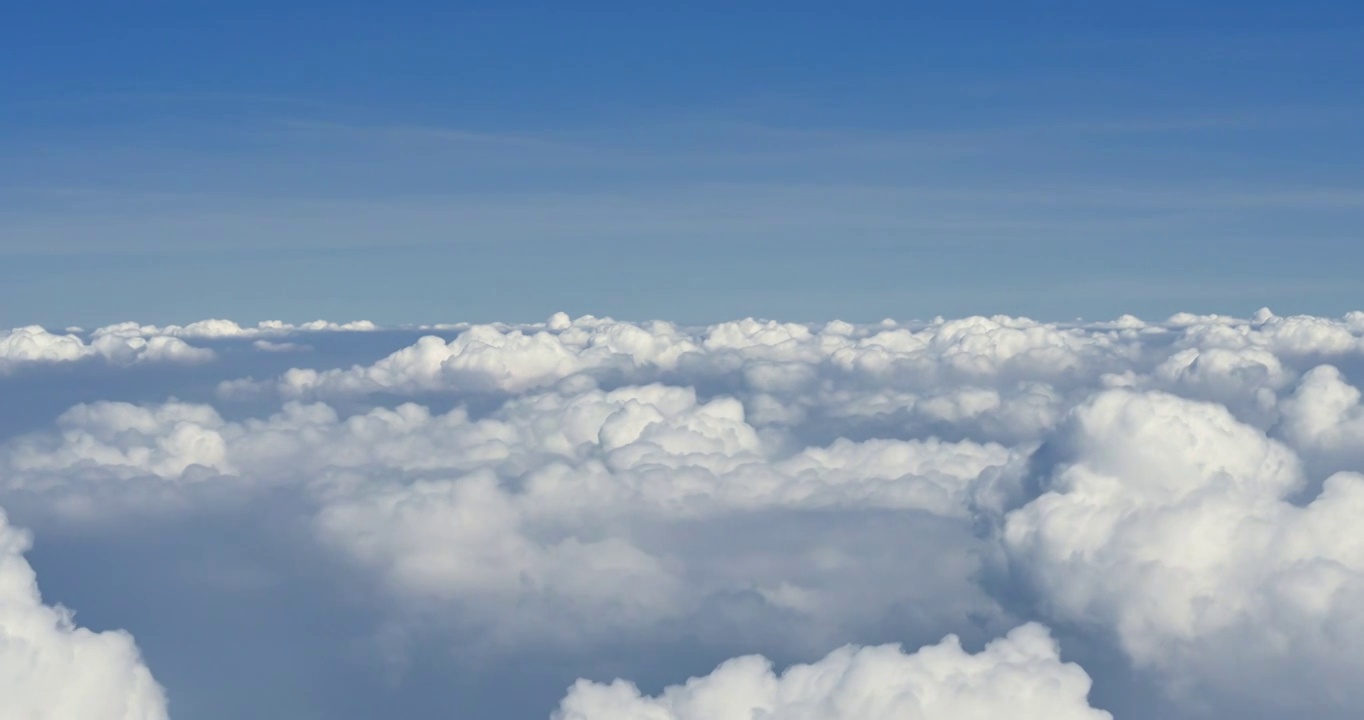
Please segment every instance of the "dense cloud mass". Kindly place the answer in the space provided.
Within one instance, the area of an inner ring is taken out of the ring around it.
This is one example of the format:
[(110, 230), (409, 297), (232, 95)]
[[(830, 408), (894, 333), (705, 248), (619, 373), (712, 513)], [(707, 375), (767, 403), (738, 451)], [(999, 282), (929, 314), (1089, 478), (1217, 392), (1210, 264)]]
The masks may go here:
[(96, 332), (88, 342), (75, 333), (54, 334), (39, 326), (30, 326), (4, 331), (0, 336), (0, 375), (28, 364), (57, 363), (72, 362), (92, 358), (116, 364), (155, 362), (197, 363), (212, 360), (215, 356), (211, 350), (193, 347), (176, 337), (162, 334), (118, 331)]
[[(1248, 319), (1180, 314), (1163, 322), (1047, 323), (1008, 317), (812, 326), (747, 319), (703, 328), (558, 315), (539, 325), (455, 325), (386, 332), (366, 323), (118, 325), (81, 335), (22, 328), (0, 337), (0, 369), (19, 379), (33, 366), (98, 356), (117, 368), (152, 361), (198, 362), (197, 385), (134, 401), (90, 394), (54, 416), (50, 426), (0, 442), (0, 503), (28, 524), (56, 533), (95, 532), (215, 508), (286, 507), (291, 551), (338, 563), (377, 603), (375, 626), (392, 636), (441, 638), (453, 656), (509, 662), (547, 652), (592, 660), (557, 709), (558, 718), (1108, 717), (1359, 716), (1364, 697), (1364, 537), (1351, 526), (1364, 512), (1364, 317), (1280, 317), (1264, 309)], [(694, 680), (697, 664), (632, 686), (629, 670), (604, 661), (629, 646), (663, 659), (685, 648), (712, 661), (741, 656)], [(330, 348), (346, 337), (363, 338), (365, 351), (341, 361)], [(953, 636), (909, 655), (888, 642), (912, 647)], [(249, 373), (224, 358), (250, 358)], [(1095, 660), (1082, 670), (1067, 653)], [(181, 337), (218, 344), (196, 349)]]
[(792, 720), (957, 720), (963, 718), (1016, 718), (1020, 720), (1112, 720), (1109, 713), (1091, 708), (1085, 700), (1091, 681), (1079, 666), (1062, 663), (1045, 628), (1032, 624), (1020, 627), (975, 655), (965, 653), (955, 635), (909, 655), (896, 645), (860, 648), (844, 646), (814, 664), (792, 666), (777, 674), (769, 661), (758, 655), (729, 660), (711, 674), (665, 690), (659, 697), (641, 697), (638, 689), (620, 680), (608, 685), (580, 681), (571, 690), (554, 716), (556, 720), (749, 720), (753, 718), (780, 718)]
[(0, 717), (39, 720), (162, 720), (167, 717), (165, 697), (142, 660), (131, 636), (117, 631), (97, 633), (75, 626), (70, 610), (43, 604), (33, 570), (22, 555), (30, 546), (30, 534), (11, 526), (4, 514), (0, 512)]
[(1182, 682), (1204, 674), (1213, 689), (1241, 695), (1267, 693), (1272, 703), (1293, 690), (1278, 687), (1282, 678), (1311, 666), (1327, 694), (1320, 699), (1327, 711), (1348, 696), (1357, 704), (1364, 696), (1354, 684), (1334, 687), (1331, 679), (1364, 673), (1364, 646), (1339, 638), (1364, 637), (1364, 543), (1353, 528), (1364, 509), (1364, 477), (1356, 473), (1334, 473), (1305, 507), (1287, 501), (1308, 482), (1297, 457), (1289, 447), (1236, 420), (1224, 407), (1162, 394), (1115, 390), (1098, 394), (1073, 412), (1056, 439), (1063, 455), (1043, 495), (1008, 515), (1003, 536), (1017, 567), (1030, 576), (1047, 612), (1069, 622), (1090, 623), (1113, 634), (1136, 664), (1157, 666)]

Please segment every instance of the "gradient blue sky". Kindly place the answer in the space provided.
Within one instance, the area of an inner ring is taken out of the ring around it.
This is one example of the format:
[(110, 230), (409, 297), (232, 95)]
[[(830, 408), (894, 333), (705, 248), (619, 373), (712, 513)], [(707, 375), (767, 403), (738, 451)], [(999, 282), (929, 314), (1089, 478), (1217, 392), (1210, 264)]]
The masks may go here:
[(1339, 313), (1362, 306), (1364, 245), (1364, 4), (1356, 2), (1242, 2), (674, 3), (229, 2), (13, 3), (0, 23), (0, 326), (174, 322), (219, 315), (243, 321), (365, 318), (384, 323), (542, 318), (554, 311), (701, 321), (748, 315), (804, 320), (1007, 313), (1054, 319), (1195, 311)]

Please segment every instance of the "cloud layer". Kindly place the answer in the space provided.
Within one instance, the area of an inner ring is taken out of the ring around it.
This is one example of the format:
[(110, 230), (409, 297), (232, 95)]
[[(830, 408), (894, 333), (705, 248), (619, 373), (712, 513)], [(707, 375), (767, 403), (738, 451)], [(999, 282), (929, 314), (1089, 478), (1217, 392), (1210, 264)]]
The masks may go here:
[(965, 653), (955, 635), (909, 655), (896, 645), (860, 648), (845, 646), (813, 664), (791, 666), (778, 674), (763, 656), (738, 657), (723, 664), (711, 674), (665, 690), (657, 697), (641, 697), (638, 689), (620, 680), (608, 685), (580, 681), (568, 693), (553, 720), (748, 720), (758, 718), (801, 720), (887, 720), (907, 718), (938, 720), (1009, 717), (1024, 720), (1111, 720), (1111, 714), (1091, 708), (1085, 700), (1091, 681), (1080, 667), (1060, 662), (1057, 648), (1045, 628), (1031, 623), (1016, 629), (975, 655)]
[[(1119, 718), (1126, 698), (1153, 682), (1165, 717), (1243, 716), (1248, 708), (1346, 718), (1364, 709), (1356, 682), (1364, 656), (1364, 548), (1350, 524), (1364, 511), (1363, 313), (1338, 318), (1280, 317), (1264, 309), (1248, 319), (1185, 315), (1151, 323), (1129, 316), (1107, 323), (1059, 324), (1005, 317), (811, 326), (748, 319), (703, 328), (558, 315), (539, 325), (436, 325), (401, 341), (366, 324), (115, 326), (81, 337), (25, 328), (6, 337), (14, 363), (101, 356), (117, 364), (175, 358), (91, 349), (146, 343), (296, 365), (273, 376), (244, 377), (226, 362), (213, 366), (188, 400), (80, 402), (43, 429), (0, 442), (0, 503), (54, 533), (123, 523), (268, 500), (286, 507), (304, 550), (343, 564), (380, 600), (383, 626), (398, 634), (443, 637), (463, 656), (508, 659), (543, 652), (600, 658), (623, 646), (743, 655), (703, 677), (658, 693), (583, 680), (562, 699), (561, 718), (659, 717), (919, 717), (997, 716), (1002, 702), (1019, 717), (1107, 717), (1085, 698), (1091, 683)], [(341, 363), (320, 342), (308, 353), (293, 352), (324, 332), (364, 331), (373, 360)], [(1068, 644), (1101, 661), (1087, 672), (1060, 660)], [(954, 637), (909, 655), (885, 642), (926, 643)], [(180, 337), (212, 339), (214, 351), (189, 348)]]

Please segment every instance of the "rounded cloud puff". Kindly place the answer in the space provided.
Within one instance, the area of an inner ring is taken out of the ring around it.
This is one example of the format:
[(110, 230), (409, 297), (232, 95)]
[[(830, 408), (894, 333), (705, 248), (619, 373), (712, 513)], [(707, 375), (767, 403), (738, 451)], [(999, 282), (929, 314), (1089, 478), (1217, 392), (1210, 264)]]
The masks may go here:
[(1319, 472), (1351, 469), (1364, 471), (1364, 406), (1361, 402), (1361, 391), (1349, 384), (1337, 368), (1324, 364), (1306, 373), (1290, 397), (1283, 401), (1283, 417), (1280, 427), (1284, 439), (1302, 452)]
[(763, 656), (747, 656), (726, 661), (709, 675), (667, 688), (658, 697), (646, 697), (624, 680), (602, 685), (580, 679), (564, 699), (552, 720), (815, 720), (990, 720), (1007, 717), (1019, 720), (1111, 720), (1112, 716), (1087, 704), (1090, 679), (1081, 667), (1060, 661), (1057, 647), (1045, 627), (1029, 623), (990, 643), (980, 654), (966, 654), (955, 635), (909, 655), (896, 645), (860, 648), (844, 646), (814, 664), (793, 666), (778, 674)]
[(295, 325), (275, 320), (259, 322), (255, 327), (244, 327), (233, 321), (224, 319), (209, 319), (190, 323), (184, 326), (172, 325), (163, 326), (141, 325), (134, 322), (124, 322), (96, 329), (91, 335), (96, 338), (107, 336), (127, 337), (134, 336), (150, 337), (165, 336), (180, 338), (252, 338), (266, 336), (277, 336), (305, 332), (367, 332), (379, 329), (374, 323), (367, 321), (357, 321), (345, 323), (336, 323), (320, 320)]
[(60, 335), (51, 333), (39, 326), (29, 326), (0, 332), (0, 373), (11, 371), (26, 364), (72, 362), (89, 358), (96, 358), (117, 364), (152, 362), (169, 362), (192, 363), (212, 360), (215, 356), (211, 350), (192, 347), (178, 338), (154, 334), (150, 335), (121, 333), (96, 334), (88, 344), (75, 334)]
[[(1176, 690), (1202, 681), (1228, 694), (1261, 697), (1286, 712), (1329, 707), (1349, 696), (1352, 704), (1364, 701), (1364, 695), (1335, 681), (1342, 671), (1364, 672), (1364, 583), (1364, 543), (1354, 528), (1364, 509), (1364, 476), (1346, 472), (1328, 478), (1320, 495), (1303, 507), (1289, 501), (1307, 482), (1298, 458), (1287, 446), (1236, 420), (1224, 407), (1159, 393), (1116, 390), (1100, 393), (1075, 410), (1052, 443), (1059, 457), (1040, 497), (1007, 515), (1003, 537), (1015, 567), (1030, 581), (1046, 612), (1057, 619), (1110, 631), (1137, 664), (1162, 670)], [(1314, 668), (1307, 678), (1295, 670)]]
[(642, 365), (670, 367), (682, 353), (695, 349), (688, 339), (666, 323), (654, 323), (647, 327), (588, 318), (575, 325), (552, 324), (555, 330), (524, 331), (491, 325), (471, 326), (448, 343), (437, 336), (423, 336), (417, 342), (369, 366), (322, 372), (293, 370), (281, 379), (280, 390), (287, 396), (437, 390), (452, 386), (484, 390), (520, 391), (549, 384), (590, 367), (616, 366), (633, 368)]
[(132, 637), (121, 631), (92, 632), (74, 625), (70, 610), (43, 605), (33, 570), (22, 555), (31, 545), (28, 534), (9, 525), (7, 517), (0, 510), (0, 717), (34, 720), (165, 720), (167, 716), (165, 696), (142, 661)]

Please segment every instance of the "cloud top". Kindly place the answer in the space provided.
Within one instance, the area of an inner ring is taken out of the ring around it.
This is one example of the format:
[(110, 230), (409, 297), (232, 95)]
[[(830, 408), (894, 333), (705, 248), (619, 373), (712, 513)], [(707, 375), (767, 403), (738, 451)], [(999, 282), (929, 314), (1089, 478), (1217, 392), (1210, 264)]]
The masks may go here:
[(88, 343), (76, 334), (54, 334), (39, 326), (28, 326), (0, 332), (0, 373), (10, 372), (25, 365), (45, 363), (68, 363), (92, 358), (118, 365), (163, 362), (195, 363), (213, 360), (216, 356), (211, 350), (193, 347), (176, 337), (156, 334), (145, 335), (113, 332), (95, 335)]
[(7, 516), (0, 510), (0, 717), (40, 720), (167, 720), (165, 696), (142, 661), (132, 637), (123, 631), (93, 632), (75, 625), (71, 611), (43, 604), (33, 570), (23, 556), (30, 546), (29, 534), (10, 525)]
[(603, 684), (581, 680), (573, 686), (552, 718), (558, 720), (750, 720), (761, 718), (792, 720), (950, 720), (1010, 717), (1022, 720), (1111, 720), (1111, 714), (1090, 707), (1086, 699), (1091, 680), (1079, 666), (1061, 662), (1056, 644), (1043, 626), (1029, 623), (992, 642), (978, 654), (966, 653), (955, 636), (908, 654), (898, 646), (844, 647), (811, 664), (792, 666), (779, 673), (761, 656), (744, 656), (725, 662), (708, 675), (665, 689), (659, 696), (647, 697), (626, 680)]
[[(1000, 687), (1039, 699), (1037, 713), (1089, 717), (1087, 674), (1065, 663), (1041, 622), (1103, 662), (1089, 668), (1106, 699), (1160, 690), (1161, 715), (1273, 713), (1349, 718), (1364, 706), (1357, 678), (1364, 666), (1364, 548), (1352, 526), (1364, 510), (1364, 315), (1279, 317), (1264, 309), (1248, 319), (1181, 314), (1162, 322), (1045, 323), (1004, 316), (811, 325), (747, 319), (701, 327), (557, 315), (543, 323), (441, 326), (426, 336), (364, 332), (344, 354), (310, 334), (347, 328), (245, 328), (213, 322), (182, 327), (103, 329), (89, 339), (26, 329), (7, 351), (24, 362), (106, 353), (112, 362), (151, 362), (127, 350), (209, 336), (225, 360), (204, 369), (203, 386), (138, 402), (90, 399), (66, 409), (52, 425), (0, 441), (0, 501), (27, 524), (84, 528), (265, 502), (288, 508), (289, 540), (354, 574), (386, 624), (414, 636), (452, 639), (464, 657), (586, 656), (621, 649), (690, 646), (736, 661), (652, 698), (625, 683), (576, 685), (559, 710), (566, 717), (722, 717), (724, 712), (804, 717), (999, 713)], [(980, 654), (965, 653), (955, 639), (909, 654), (876, 643), (950, 635), (974, 642), (1004, 636)], [(780, 673), (751, 654), (824, 659)], [(274, 376), (245, 380), (226, 359), (245, 357)]]

